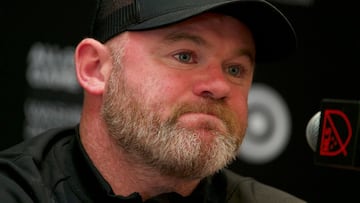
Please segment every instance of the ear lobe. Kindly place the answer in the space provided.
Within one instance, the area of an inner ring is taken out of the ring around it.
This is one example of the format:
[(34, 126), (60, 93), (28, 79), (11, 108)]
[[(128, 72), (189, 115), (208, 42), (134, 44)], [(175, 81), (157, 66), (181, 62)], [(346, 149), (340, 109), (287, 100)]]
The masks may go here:
[(90, 38), (88, 38), (81, 41), (77, 46), (75, 52), (75, 60), (76, 72), (78, 81), (85, 91), (91, 94), (97, 95), (101, 95), (104, 91), (105, 87), (105, 81), (107, 77), (108, 69), (111, 68), (111, 58), (108, 49), (102, 43)]

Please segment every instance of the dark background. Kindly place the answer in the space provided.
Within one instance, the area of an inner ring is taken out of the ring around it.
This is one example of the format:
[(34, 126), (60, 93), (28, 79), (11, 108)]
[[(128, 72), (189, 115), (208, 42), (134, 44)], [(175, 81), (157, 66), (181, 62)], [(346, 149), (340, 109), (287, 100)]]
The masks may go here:
[[(294, 56), (280, 63), (264, 65), (258, 69), (255, 80), (270, 84), (283, 95), (291, 111), (292, 119), (292, 133), (290, 142), (285, 151), (277, 158), (269, 163), (261, 165), (251, 164), (238, 160), (229, 167), (233, 170), (242, 174), (252, 176), (261, 181), (282, 189), (311, 202), (360, 202), (357, 184), (360, 180), (360, 171), (321, 166), (314, 164), (314, 155), (306, 142), (305, 130), (308, 120), (319, 110), (321, 99), (330, 98), (356, 100), (360, 99), (357, 69), (359, 68), (360, 42), (359, 34), (360, 15), (355, 1), (318, 0), (307, 6), (293, 5), (282, 3), (276, 3), (286, 14), (294, 25), (299, 39), (299, 50)], [(1, 129), (0, 142), (0, 149), (6, 148), (23, 140), (24, 101), (29, 93), (25, 75), (27, 65), (26, 60), (30, 45), (37, 41), (74, 46), (87, 34), (93, 2), (88, 0), (69, 1), (71, 0), (53, 1), (38, 0), (34, 1), (15, 0), (3, 2), (0, 8), (0, 20), (1, 24), (0, 51), (0, 84), (2, 89), (0, 108), (0, 125)]]

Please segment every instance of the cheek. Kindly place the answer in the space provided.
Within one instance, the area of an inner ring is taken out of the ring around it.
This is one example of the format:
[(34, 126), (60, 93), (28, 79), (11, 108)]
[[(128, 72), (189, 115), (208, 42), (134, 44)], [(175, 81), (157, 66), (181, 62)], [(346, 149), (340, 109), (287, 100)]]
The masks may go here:
[(149, 94), (149, 98), (151, 98), (153, 104), (155, 104), (159, 110), (163, 111), (167, 114), (169, 114), (170, 109), (174, 106), (181, 100), (183, 87), (178, 85), (176, 85), (176, 81), (171, 80), (167, 80), (164, 78), (158, 78), (157, 81), (151, 81), (148, 87), (150, 87)]
[(157, 112), (161, 119), (164, 119), (171, 114), (171, 109), (181, 98), (185, 88), (182, 82), (178, 78), (174, 77), (170, 74), (165, 71), (158, 65), (146, 63), (139, 63), (131, 66), (129, 62), (123, 67), (125, 68), (124, 72), (127, 84), (136, 92), (136, 96), (140, 102), (147, 108), (152, 111)]
[(169, 114), (171, 106), (175, 104), (179, 99), (182, 86), (176, 86), (176, 81), (168, 79), (167, 77), (161, 74), (155, 74), (150, 72), (142, 71), (141, 70), (141, 74), (128, 73), (128, 84), (131, 85), (132, 89), (137, 92), (137, 96), (139, 100), (139, 102), (144, 104), (148, 108), (153, 111), (159, 112), (159, 115), (165, 114)]
[(240, 122), (242, 123), (246, 122), (247, 124), (248, 110), (248, 103), (246, 94), (242, 95), (244, 96), (240, 96), (235, 99), (230, 103), (230, 107), (235, 113)]
[(163, 77), (156, 82), (152, 82), (150, 86), (152, 87), (149, 94), (149, 100), (148, 100), (151, 109), (158, 113), (159, 116), (162, 121), (168, 120), (170, 118), (174, 116), (174, 109), (178, 104), (189, 100), (188, 97), (189, 96), (188, 92), (182, 83), (176, 80), (172, 80), (166, 79)]

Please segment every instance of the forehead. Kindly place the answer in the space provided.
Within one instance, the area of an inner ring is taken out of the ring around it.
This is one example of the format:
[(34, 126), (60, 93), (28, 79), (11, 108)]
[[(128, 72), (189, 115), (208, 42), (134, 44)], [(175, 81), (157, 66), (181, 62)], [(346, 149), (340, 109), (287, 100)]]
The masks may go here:
[(239, 20), (233, 17), (219, 13), (208, 12), (190, 18), (186, 20), (180, 22), (163, 28), (161, 28), (158, 30), (165, 29), (186, 29), (186, 28), (190, 30), (195, 29), (207, 29), (216, 30), (220, 33), (222, 33), (226, 30), (229, 34), (229, 31), (233, 31), (233, 33), (244, 35), (251, 35), (251, 33), (248, 27), (243, 23)]
[(166, 42), (167, 40), (174, 41), (182, 39), (190, 39), (194, 42), (198, 41), (198, 44), (214, 46), (214, 43), (219, 43), (215, 46), (230, 46), (236, 49), (244, 49), (251, 53), (255, 54), (255, 43), (251, 33), (247, 26), (236, 18), (222, 14), (208, 12), (192, 17), (188, 19), (171, 25), (149, 30), (139, 31), (129, 31), (119, 35), (114, 39), (123, 39), (128, 42), (126, 44), (134, 49), (136, 47), (134, 43), (137, 45), (142, 44), (143, 46), (147, 46), (151, 44), (159, 45), (159, 43)]
[(166, 36), (172, 33), (191, 33), (199, 36), (204, 39), (214, 39), (216, 38), (222, 41), (229, 39), (235, 43), (240, 43), (250, 47), (251, 49), (254, 44), (252, 35), (250, 31), (246, 25), (237, 19), (233, 17), (218, 13), (214, 13), (208, 12), (192, 17), (188, 19), (171, 25), (149, 30), (144, 31), (140, 31), (130, 32), (140, 34), (146, 33), (148, 40), (152, 36), (156, 38), (161, 38), (161, 36)]

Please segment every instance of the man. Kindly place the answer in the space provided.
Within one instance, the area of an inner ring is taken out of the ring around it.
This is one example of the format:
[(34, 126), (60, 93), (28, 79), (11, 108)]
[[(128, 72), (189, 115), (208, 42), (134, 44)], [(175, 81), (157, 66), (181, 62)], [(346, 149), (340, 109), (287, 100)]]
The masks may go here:
[(291, 26), (286, 19), (276, 8), (264, 1), (186, 0), (103, 0), (98, 3), (91, 36), (82, 40), (76, 48), (75, 57), (77, 78), (84, 91), (83, 112), (78, 126), (52, 130), (2, 152), (0, 162), (1, 202), (189, 202), (304, 202), (299, 198), (246, 177), (239, 176), (224, 168), (233, 160), (245, 134), (247, 123), (247, 100), (253, 77), (256, 61), (265, 61), (282, 57), (295, 47), (295, 37)]

